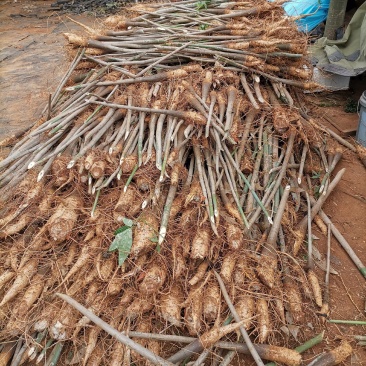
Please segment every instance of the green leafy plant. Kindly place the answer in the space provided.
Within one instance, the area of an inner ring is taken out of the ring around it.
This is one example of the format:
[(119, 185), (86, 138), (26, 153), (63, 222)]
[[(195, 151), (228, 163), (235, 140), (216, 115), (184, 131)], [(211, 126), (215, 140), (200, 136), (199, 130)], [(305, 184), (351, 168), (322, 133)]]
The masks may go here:
[(208, 28), (208, 24), (200, 24), (199, 29), (200, 30), (206, 30)]
[(357, 113), (358, 106), (358, 102), (354, 100), (351, 98), (347, 98), (347, 99), (346, 103), (344, 107), (344, 111), (347, 113)]
[(196, 10), (199, 11), (203, 9), (207, 9), (208, 5), (210, 4), (210, 0), (201, 0), (196, 3)]
[(158, 243), (158, 237), (159, 236), (155, 235), (151, 238), (150, 237), (150, 241), (154, 243), (157, 243), (157, 245), (155, 249), (159, 254), (161, 250), (161, 247)]
[(124, 217), (123, 220), (124, 226), (119, 227), (115, 232), (115, 237), (108, 250), (109, 251), (113, 251), (118, 250), (118, 263), (120, 267), (127, 258), (130, 253), (131, 248), (132, 244), (132, 233), (133, 221)]

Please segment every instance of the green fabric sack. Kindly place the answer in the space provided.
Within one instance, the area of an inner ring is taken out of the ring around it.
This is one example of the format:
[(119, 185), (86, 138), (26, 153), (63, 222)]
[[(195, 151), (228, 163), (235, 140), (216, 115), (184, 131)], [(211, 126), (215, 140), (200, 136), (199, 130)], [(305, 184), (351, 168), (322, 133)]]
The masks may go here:
[(366, 2), (364, 2), (355, 13), (346, 29), (345, 33), (342, 39), (338, 40), (330, 40), (325, 37), (318, 39), (309, 49), (312, 63), (319, 69), (336, 74), (344, 76), (356, 76), (366, 71)]

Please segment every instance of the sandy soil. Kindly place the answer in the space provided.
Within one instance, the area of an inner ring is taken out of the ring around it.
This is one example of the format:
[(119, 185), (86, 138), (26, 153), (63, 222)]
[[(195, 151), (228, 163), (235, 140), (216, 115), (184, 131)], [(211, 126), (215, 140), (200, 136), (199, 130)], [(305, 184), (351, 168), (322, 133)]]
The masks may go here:
[[(11, 133), (21, 130), (33, 123), (39, 117), (42, 110), (47, 103), (48, 95), (52, 93), (66, 70), (69, 61), (62, 32), (81, 28), (64, 16), (50, 10), (51, 1), (18, 1), (2, 1), (0, 7), (0, 139)], [(345, 149), (343, 157), (336, 170), (346, 167), (346, 172), (342, 180), (325, 205), (324, 210), (347, 240), (362, 262), (366, 264), (366, 170), (355, 154)], [(366, 280), (360, 273), (336, 240), (332, 237), (331, 246), (331, 262), (338, 275), (331, 275), (330, 284), (330, 319), (365, 320)], [(351, 125), (357, 123), (357, 115), (344, 113), (343, 108), (349, 96), (357, 101), (366, 84), (364, 80), (356, 81), (351, 91), (328, 94), (307, 95), (309, 114), (320, 118), (325, 115), (333, 121), (342, 119)], [(344, 365), (366, 365), (366, 349), (356, 345), (352, 335), (366, 335), (366, 327), (329, 324), (323, 326), (325, 330), (325, 339), (323, 343), (306, 354), (305, 360), (311, 360), (316, 353), (329, 350), (338, 345), (342, 339), (347, 339), (354, 347), (354, 352)], [(314, 227), (314, 233), (319, 239), (314, 242), (322, 254), (326, 253), (326, 237)], [(71, 16), (93, 26), (99, 22), (96, 18)], [(334, 126), (325, 119), (320, 120), (328, 126), (336, 130)], [(317, 268), (318, 277), (324, 279), (324, 272)], [(314, 333), (309, 326), (305, 332), (311, 337)]]

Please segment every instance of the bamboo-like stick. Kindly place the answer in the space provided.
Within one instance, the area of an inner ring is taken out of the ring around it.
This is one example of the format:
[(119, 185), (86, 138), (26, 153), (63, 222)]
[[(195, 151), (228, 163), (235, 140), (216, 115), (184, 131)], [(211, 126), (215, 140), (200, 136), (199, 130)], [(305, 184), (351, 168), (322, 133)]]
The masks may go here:
[(300, 165), (298, 173), (298, 177), (297, 180), (299, 185), (300, 185), (302, 181), (303, 171), (305, 163), (307, 153), (308, 149), (308, 146), (306, 145), (304, 145), (302, 152), (302, 153), (300, 161)]
[(336, 165), (340, 160), (343, 154), (341, 152), (337, 152), (334, 157), (324, 176), (322, 180), (321, 185), (319, 189), (319, 193), (321, 193), (326, 194), (326, 190), (325, 187), (326, 183), (334, 169)]
[[(241, 320), (233, 304), (230, 299), (223, 281), (222, 280), (220, 275), (215, 271), (214, 272), (220, 287), (221, 291), (226, 302), (236, 322), (240, 322)], [(245, 328), (241, 325), (239, 329), (241, 334), (242, 335), (246, 345), (255, 361), (258, 366), (264, 366), (264, 364), (257, 351), (254, 347)]]
[(185, 48), (193, 42), (191, 41), (179, 47), (166, 55), (160, 58), (146, 67), (146, 68), (142, 70), (133, 77), (137, 78), (143, 75), (148, 71), (150, 70), (155, 66), (159, 64), (163, 61), (169, 58), (171, 58), (171, 56), (177, 53)]
[(247, 81), (244, 73), (243, 72), (240, 76), (240, 78), (243, 88), (245, 91), (250, 101), (255, 109), (259, 110), (260, 108), (251, 91)]
[(330, 304), (329, 303), (329, 285), (330, 269), (331, 243), (331, 226), (329, 223), (328, 226), (327, 247), (327, 256), (326, 267), (325, 284), (324, 299), (324, 303)]
[(220, 366), (226, 366), (230, 365), (231, 361), (232, 361), (236, 354), (236, 351), (230, 350), (232, 351), (228, 351), (228, 352), (225, 356), (220, 364)]
[(341, 324), (356, 325), (360, 325), (364, 326), (366, 325), (366, 321), (350, 320), (343, 320), (329, 319), (328, 322), (330, 323)]
[[(255, 189), (260, 171), (260, 166), (262, 159), (263, 154), (263, 150), (262, 149), (257, 152), (256, 160), (255, 161), (251, 179), (250, 183), (251, 185), (251, 189), (253, 190)], [(254, 203), (254, 198), (252, 194), (248, 196), (246, 204), (246, 212), (249, 213), (252, 211)]]
[(308, 219), (307, 223), (308, 229), (308, 261), (307, 265), (308, 269), (313, 269), (314, 265), (313, 258), (313, 253), (312, 255), (313, 249), (312, 242), (312, 238), (311, 221), (312, 223), (311, 214), (311, 206), (310, 197), (307, 191), (306, 193), (307, 204), (308, 210), (308, 216), (307, 214)]
[[(270, 204), (279, 188), (286, 173), (287, 167), (292, 152), (295, 136), (295, 134), (296, 133), (292, 132), (287, 142), (287, 147), (283, 162), (282, 167), (274, 185), (267, 197), (264, 197), (261, 203), (264, 207)], [(259, 216), (261, 209), (259, 206), (250, 219), (249, 223), (250, 227), (255, 223)]]
[(206, 124), (206, 120), (199, 118), (201, 116), (197, 113), (193, 112), (186, 112), (171, 110), (159, 109), (140, 107), (131, 106), (112, 103), (108, 103), (99, 101), (87, 101), (92, 104), (96, 104), (110, 107), (111, 108), (115, 108), (131, 110), (140, 112), (153, 113), (157, 113), (171, 116), (188, 120), (194, 118), (196, 123), (202, 124)]
[[(239, 176), (244, 182), (248, 187), (251, 193), (258, 204), (259, 206), (259, 212), (261, 209), (266, 216), (269, 223), (272, 224), (272, 220), (270, 216), (262, 202), (259, 198), (255, 191), (251, 186), (250, 183), (240, 169), (232, 157), (226, 145), (223, 145), (224, 150), (226, 156), (233, 166), (239, 175)], [(253, 225), (249, 221), (249, 225), (248, 229)]]
[[(335, 226), (326, 214), (321, 210), (320, 209), (319, 214), (320, 216), (326, 225), (330, 225), (330, 226), (332, 233), (336, 238), (340, 244), (352, 260), (361, 273), (364, 278), (366, 278), (366, 267), (359, 258), (354, 251), (350, 245), (344, 237), (340, 232)], [(311, 201), (314, 206), (316, 200), (312, 197), (310, 197)]]
[(217, 227), (216, 229), (215, 223), (213, 209), (212, 197), (210, 188), (208, 185), (207, 177), (203, 168), (202, 163), (200, 148), (197, 143), (193, 142), (193, 148), (199, 179), (203, 195), (204, 195), (207, 212), (210, 219), (210, 223), (212, 228), (218, 237)]
[[(19, 366), (22, 360), (24, 354), (27, 349), (27, 343), (28, 342), (24, 341), (23, 345), (22, 345), (18, 351), (18, 352), (16, 351), (14, 355), (11, 363), (10, 366)], [(21, 338), (19, 341), (19, 344), (21, 344)]]
[[(52, 108), (55, 104), (62, 90), (68, 79), (82, 58), (85, 52), (85, 48), (79, 50), (73, 61), (70, 65), (69, 68), (58, 86), (51, 99), (51, 110), (53, 109)], [(42, 112), (42, 116), (44, 114), (48, 107), (48, 104)]]
[(274, 221), (265, 244), (263, 248), (261, 256), (261, 260), (258, 265), (257, 269), (258, 275), (261, 280), (264, 284), (270, 288), (272, 288), (275, 282), (276, 273), (277, 267), (277, 252), (276, 243), (277, 239), (281, 226), (281, 222), (287, 203), (288, 198), (290, 191), (290, 185), (286, 186), (280, 201)]
[[(326, 194), (321, 196), (316, 202), (312, 202), (311, 217), (311, 222), (317, 213), (321, 210), (322, 206), (330, 194), (339, 182), (341, 179), (345, 171), (345, 168), (342, 168), (336, 175), (332, 181), (329, 186)], [(297, 255), (303, 241), (308, 223), (308, 215), (306, 215), (300, 222), (297, 226), (295, 231), (296, 237), (294, 245), (293, 250), (294, 255)]]
[(203, 363), (207, 358), (210, 354), (211, 350), (211, 348), (203, 350), (203, 351), (197, 359), (192, 365), (193, 366), (199, 366), (203, 364)]

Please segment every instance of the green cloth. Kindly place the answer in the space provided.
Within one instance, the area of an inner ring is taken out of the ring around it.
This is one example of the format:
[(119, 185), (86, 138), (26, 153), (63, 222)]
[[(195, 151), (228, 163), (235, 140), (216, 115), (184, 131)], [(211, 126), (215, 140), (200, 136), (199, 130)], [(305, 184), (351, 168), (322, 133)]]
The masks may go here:
[(338, 40), (330, 40), (325, 37), (318, 39), (309, 49), (313, 64), (317, 66), (317, 68), (336, 74), (346, 76), (353, 76), (358, 75), (366, 71), (366, 2), (364, 2), (355, 13), (348, 26), (342, 39)]

